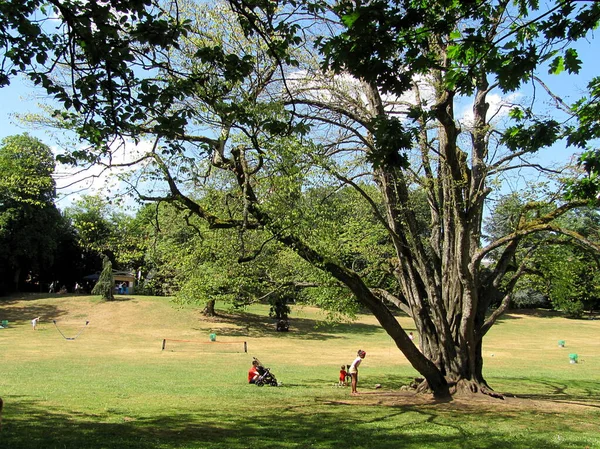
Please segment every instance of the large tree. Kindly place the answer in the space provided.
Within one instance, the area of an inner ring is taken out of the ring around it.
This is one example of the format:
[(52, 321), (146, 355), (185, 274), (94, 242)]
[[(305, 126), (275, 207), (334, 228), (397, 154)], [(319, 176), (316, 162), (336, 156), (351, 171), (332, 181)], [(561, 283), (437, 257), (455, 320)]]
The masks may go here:
[(58, 247), (64, 235), (63, 231), (66, 223), (54, 203), (55, 195), (55, 184), (52, 176), (55, 166), (54, 157), (50, 148), (39, 140), (26, 134), (4, 138), (0, 143), (0, 269), (1, 274), (0, 284), (7, 283), (10, 289), (18, 291), (26, 280), (32, 284), (36, 283), (43, 289), (42, 283), (51, 281), (49, 275), (55, 260)]
[[(593, 116), (596, 95), (570, 108), (542, 82), (547, 71), (576, 73), (582, 64), (572, 44), (598, 25), (600, 6), (595, 2), (557, 1), (540, 10), (537, 1), (379, 0), (367, 2), (229, 1), (240, 25), (230, 19), (224, 6), (178, 2), (179, 9), (161, 11), (149, 2), (119, 1), (78, 3), (52, 2), (65, 29), (48, 37), (41, 28), (18, 27), (21, 34), (37, 37), (24, 49), (17, 33), (4, 33), (14, 51), (5, 54), (16, 64), (14, 71), (26, 70), (36, 49), (38, 65), (29, 74), (75, 113), (62, 115), (94, 146), (64, 157), (108, 164), (114, 147), (106, 144), (115, 136), (152, 139), (154, 147), (142, 157), (147, 175), (167, 181), (168, 192), (144, 191), (142, 183), (131, 184), (143, 198), (176, 202), (216, 228), (234, 228), (239, 232), (261, 230), (349, 289), (357, 301), (372, 313), (425, 381), (422, 386), (443, 397), (455, 390), (490, 391), (483, 374), (482, 339), (510, 303), (511, 293), (525, 266), (510, 266), (526, 237), (536, 233), (561, 233), (591, 247), (596, 246), (578, 233), (564, 230), (554, 221), (567, 211), (582, 205), (597, 192), (595, 152), (586, 153), (587, 178), (571, 181), (566, 197), (557, 185), (555, 195), (531, 203), (540, 213), (494, 241), (482, 244), (481, 229), (486, 203), (498, 182), (515, 167), (541, 168), (533, 156), (571, 132), (569, 143), (587, 149), (587, 139), (598, 131)], [(365, 230), (331, 226), (326, 205), (331, 194), (343, 186), (353, 187), (370, 208), (370, 228), (377, 243), (360, 264), (350, 264), (337, 251), (350, 241), (362, 238)], [(214, 210), (187, 194), (190, 185), (202, 186), (217, 172), (227, 173), (236, 192), (235, 207)], [(536, 86), (535, 96), (523, 106), (513, 106), (509, 124), (493, 121), (499, 112), (490, 108), (491, 95), (509, 93)], [(567, 115), (577, 115), (580, 123), (568, 131), (557, 119), (540, 116), (541, 91)], [(390, 302), (410, 314), (421, 336), (419, 349), (412, 343), (390, 309)], [(57, 62), (69, 68), (70, 76), (55, 82), (48, 71)], [(413, 192), (425, 192), (428, 206), (427, 226), (423, 226), (422, 211)], [(32, 10), (22, 11), (13, 4), (11, 23), (30, 21)], [(507, 291), (498, 308), (487, 313), (499, 285)], [(493, 251), (500, 251), (496, 262), (484, 271), (481, 262)], [(244, 247), (243, 261), (253, 256), (259, 248)], [(457, 110), (468, 109), (470, 118), (461, 122)], [(550, 209), (535, 206), (542, 201), (555, 203)]]
[[(147, 289), (155, 293), (174, 295), (178, 302), (204, 304), (204, 314), (211, 316), (215, 314), (215, 302), (219, 300), (233, 307), (242, 307), (257, 301), (270, 301), (275, 305), (298, 297), (302, 293), (306, 303), (311, 301), (310, 293), (305, 292), (307, 288), (322, 296), (324, 291), (339, 293), (339, 285), (323, 283), (316, 270), (288, 249), (279, 245), (274, 239), (264, 240), (264, 232), (256, 231), (232, 232), (228, 229), (211, 229), (205, 221), (176, 205), (162, 203), (157, 206), (145, 206), (138, 215), (146, 217), (149, 230), (145, 264), (150, 276), (144, 283)], [(224, 192), (205, 189), (202, 199), (196, 200), (201, 204), (210, 205), (213, 209), (227, 208), (227, 202), (236, 201)], [(253, 255), (247, 255), (245, 263), (235, 263), (236, 259), (244, 252), (244, 247), (254, 249)]]

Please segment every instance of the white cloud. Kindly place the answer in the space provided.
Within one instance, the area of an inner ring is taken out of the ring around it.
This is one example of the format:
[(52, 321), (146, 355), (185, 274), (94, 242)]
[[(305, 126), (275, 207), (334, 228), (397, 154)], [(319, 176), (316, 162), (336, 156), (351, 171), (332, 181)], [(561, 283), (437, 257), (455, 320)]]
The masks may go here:
[[(504, 97), (496, 93), (488, 94), (486, 100), (489, 105), (487, 116), (492, 122), (497, 121), (507, 116), (510, 110), (522, 96), (520, 92), (516, 92)], [(459, 122), (467, 128), (472, 127), (473, 125), (474, 116), (472, 108), (472, 98), (470, 98), (466, 105), (461, 109), (457, 115)]]
[[(326, 76), (320, 73), (312, 73), (305, 70), (298, 70), (288, 77), (288, 86), (293, 94), (308, 101), (322, 102), (346, 109), (366, 118), (374, 116), (377, 112), (368, 92), (368, 86), (362, 81), (348, 73), (344, 73), (333, 76)], [(401, 119), (409, 110), (413, 106), (417, 104), (417, 94), (414, 88), (398, 96), (381, 93), (381, 99), (387, 112), (397, 115)], [(425, 109), (430, 108), (434, 101), (435, 90), (431, 78), (424, 75), (416, 75), (414, 80), (419, 92), (419, 99)]]
[(126, 191), (127, 183), (122, 179), (127, 175), (135, 173), (144, 168), (144, 162), (137, 162), (152, 149), (152, 143), (148, 141), (141, 141), (137, 144), (129, 140), (114, 143), (111, 148), (110, 158), (105, 158), (102, 163), (83, 167), (79, 166), (75, 167), (63, 164), (57, 164), (54, 176), (57, 188), (57, 205), (62, 208), (67, 207), (84, 195), (97, 195), (112, 196)]

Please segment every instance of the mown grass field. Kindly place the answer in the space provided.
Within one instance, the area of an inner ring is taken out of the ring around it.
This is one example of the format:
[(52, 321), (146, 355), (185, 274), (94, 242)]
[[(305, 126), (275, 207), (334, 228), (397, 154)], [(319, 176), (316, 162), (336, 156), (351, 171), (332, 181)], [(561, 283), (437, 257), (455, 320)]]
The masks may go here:
[[(0, 395), (5, 401), (3, 429), (0, 436), (1, 449), (66, 448), (207, 448), (319, 448), (600, 448), (600, 320), (572, 321), (550, 313), (509, 314), (490, 332), (485, 345), (485, 373), (492, 387), (507, 394), (505, 401), (481, 396), (474, 399), (460, 397), (444, 403), (399, 389), (417, 375), (372, 317), (363, 314), (353, 323), (330, 325), (318, 309), (294, 307), (290, 333), (276, 333), (266, 306), (256, 305), (242, 312), (222, 309), (218, 318), (206, 319), (196, 307), (177, 307), (166, 298), (122, 297), (109, 304), (90, 296), (35, 295), (0, 299), (0, 319), (9, 319), (9, 329), (0, 329)], [(360, 372), (359, 397), (350, 396), (349, 389), (335, 386), (340, 365), (350, 362), (360, 347), (368, 352)], [(246, 383), (246, 374), (253, 355), (270, 367), (283, 386), (260, 388)], [(52, 322), (56, 320), (65, 337), (75, 337), (88, 320), (89, 324), (76, 340), (64, 340)], [(161, 351), (162, 339), (192, 341), (174, 344)], [(41, 315), (40, 327), (33, 332), (30, 319)], [(217, 334), (217, 342), (234, 344), (209, 344), (209, 333)], [(407, 317), (398, 318), (408, 331), (413, 330)], [(579, 355), (578, 364), (568, 363), (571, 352)], [(248, 353), (236, 352), (243, 341), (247, 341)], [(559, 348), (558, 340), (565, 340), (566, 348)]]

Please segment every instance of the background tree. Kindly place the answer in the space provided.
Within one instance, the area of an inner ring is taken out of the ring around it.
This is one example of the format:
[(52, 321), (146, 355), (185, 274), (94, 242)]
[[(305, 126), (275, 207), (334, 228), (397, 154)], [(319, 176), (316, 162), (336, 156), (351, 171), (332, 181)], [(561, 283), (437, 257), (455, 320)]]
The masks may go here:
[(72, 225), (71, 221), (63, 213), (58, 224), (58, 233), (56, 241), (57, 248), (54, 259), (54, 263), (49, 272), (46, 273), (44, 277), (50, 282), (53, 280), (58, 282), (59, 286), (66, 285), (69, 291), (73, 291), (76, 283), (81, 284), (83, 277), (91, 273), (88, 269), (86, 262), (85, 252), (79, 245), (76, 232)]
[(71, 221), (74, 228), (78, 243), (83, 252), (83, 263), (86, 274), (95, 273), (102, 265), (103, 254), (109, 256), (116, 269), (138, 272), (143, 264), (144, 253), (147, 242), (145, 215), (133, 216), (126, 213), (99, 195), (84, 195), (65, 210), (65, 214)]
[[(271, 240), (266, 242), (245, 232), (241, 235), (224, 230), (211, 230), (204, 221), (189, 215), (189, 211), (182, 211), (166, 203), (157, 208), (148, 206), (145, 213), (155, 213), (154, 232), (146, 256), (146, 261), (152, 268), (152, 282), (156, 292), (175, 295), (177, 300), (183, 303), (204, 303), (204, 314), (215, 315), (214, 307), (217, 300), (227, 303), (234, 307), (243, 307), (256, 301), (270, 300), (286, 289), (288, 301), (297, 299), (299, 289), (318, 286), (326, 289), (326, 284), (318, 283), (309, 267), (303, 266), (303, 261)], [(249, 250), (255, 251), (254, 256), (241, 263), (237, 261), (241, 253)], [(218, 196), (210, 195), (201, 201), (216, 206)], [(227, 197), (221, 196), (224, 205)]]
[(97, 282), (93, 288), (91, 293), (95, 295), (101, 295), (102, 299), (109, 301), (114, 300), (114, 279), (112, 271), (112, 264), (108, 256), (105, 255), (103, 258), (103, 265), (102, 271)]
[(111, 210), (105, 200), (99, 196), (91, 196), (85, 195), (65, 209), (65, 214), (71, 222), (74, 229), (78, 244), (82, 250), (84, 255), (83, 259), (86, 275), (97, 271), (101, 271), (103, 254), (107, 254), (114, 259), (114, 248), (111, 242), (112, 237), (116, 234), (116, 225), (112, 219), (111, 214)]
[[(516, 283), (515, 290), (520, 291), (516, 304), (522, 307), (547, 304), (574, 317), (581, 317), (585, 309), (591, 310), (598, 306), (598, 270), (597, 253), (591, 250), (585, 245), (581, 245), (568, 236), (555, 233), (545, 233), (528, 237), (515, 254), (511, 264), (513, 269), (523, 265), (524, 276)], [(541, 213), (539, 208), (544, 208), (546, 213), (550, 212), (551, 204), (537, 204), (537, 209), (527, 199), (531, 194), (523, 191), (518, 194), (513, 194), (501, 199), (486, 221), (485, 229), (488, 234), (487, 238), (493, 240), (514, 231), (526, 221), (535, 220)], [(574, 233), (592, 242), (598, 242), (598, 211), (594, 208), (588, 207), (569, 211), (556, 221), (564, 232)], [(490, 258), (497, 258), (502, 253), (492, 252)], [(546, 298), (546, 302), (540, 300), (540, 295)]]
[(51, 272), (59, 246), (65, 235), (66, 223), (54, 204), (55, 194), (55, 185), (52, 176), (55, 164), (51, 149), (37, 139), (25, 134), (4, 138), (0, 144), (0, 264), (2, 276), (1, 283), (7, 288), (18, 291), (26, 280), (31, 288), (35, 285), (37, 290), (45, 288), (45, 284), (52, 281)]

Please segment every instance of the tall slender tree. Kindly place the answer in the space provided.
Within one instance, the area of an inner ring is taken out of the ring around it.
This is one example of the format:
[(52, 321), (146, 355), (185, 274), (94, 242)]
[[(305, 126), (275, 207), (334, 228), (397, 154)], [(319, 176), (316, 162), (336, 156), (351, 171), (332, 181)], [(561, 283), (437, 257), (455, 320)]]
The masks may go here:
[(98, 279), (98, 280), (93, 288), (91, 293), (95, 295), (99, 295), (105, 300), (110, 301), (114, 300), (114, 279), (112, 269), (112, 263), (107, 255), (103, 255), (102, 270)]

